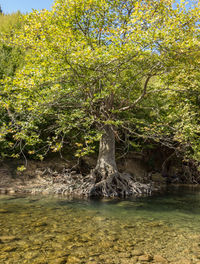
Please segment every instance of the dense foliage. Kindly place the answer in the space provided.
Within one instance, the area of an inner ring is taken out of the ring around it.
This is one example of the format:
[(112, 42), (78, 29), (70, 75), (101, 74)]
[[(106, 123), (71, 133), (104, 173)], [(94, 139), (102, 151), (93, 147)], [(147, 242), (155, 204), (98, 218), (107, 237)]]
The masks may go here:
[[(21, 28), (22, 24), (22, 16), (19, 12), (7, 15), (3, 14), (3, 12), (0, 12), (0, 34), (1, 38), (0, 45), (0, 87), (1, 91), (0, 92), (0, 119), (1, 133), (5, 124), (8, 125), (10, 120), (7, 109), (5, 107), (5, 103), (3, 95), (4, 85), (4, 81), (8, 78), (12, 79), (14, 76), (18, 68), (20, 68), (23, 63), (23, 53), (19, 46), (11, 46), (9, 40), (13, 35), (15, 30)], [(1, 142), (0, 146), (1, 156), (4, 156), (5, 153), (11, 155), (12, 151), (11, 144), (7, 138), (2, 140), (2, 133), (0, 137), (1, 138), (0, 142)]]
[[(25, 16), (23, 29), (18, 28), (5, 34), (3, 38), (0, 73), (1, 83), (0, 103), (1, 109), (1, 126), (0, 130), (1, 156), (7, 155), (17, 157), (21, 154), (42, 159), (49, 151), (55, 152), (71, 146), (75, 150), (78, 157), (95, 151), (105, 126), (109, 126), (114, 131), (116, 139), (137, 149), (146, 144), (147, 140), (153, 144), (163, 144), (183, 155), (198, 160), (200, 159), (200, 147), (199, 138), (200, 132), (199, 113), (200, 91), (199, 56), (199, 38), (198, 23), (199, 6), (195, 5), (188, 9), (183, 2), (179, 4), (170, 0), (149, 1), (119, 0), (112, 1), (106, 0), (75, 0), (57, 0), (51, 11), (43, 10), (39, 12), (35, 11)], [(26, 54), (23, 62), (24, 66), (20, 67), (19, 57), (22, 50)]]

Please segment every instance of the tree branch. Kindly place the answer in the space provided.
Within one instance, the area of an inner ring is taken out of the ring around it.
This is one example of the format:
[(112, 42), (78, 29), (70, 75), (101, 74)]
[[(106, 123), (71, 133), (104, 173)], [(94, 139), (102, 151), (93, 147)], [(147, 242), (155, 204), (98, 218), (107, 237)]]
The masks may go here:
[(149, 81), (153, 75), (149, 75), (146, 80), (144, 86), (143, 92), (142, 93), (134, 102), (134, 103), (128, 106), (123, 107), (120, 109), (118, 110), (120, 111), (124, 111), (128, 110), (132, 108), (143, 99), (147, 92), (147, 88)]

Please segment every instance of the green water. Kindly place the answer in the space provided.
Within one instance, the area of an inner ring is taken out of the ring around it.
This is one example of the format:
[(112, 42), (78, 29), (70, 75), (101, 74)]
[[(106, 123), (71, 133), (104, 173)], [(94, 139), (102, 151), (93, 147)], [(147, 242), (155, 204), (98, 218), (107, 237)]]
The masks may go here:
[(142, 198), (127, 200), (102, 200), (104, 201), (71, 200), (61, 197), (15, 196), (0, 196), (0, 263), (18, 264), (25, 263), (31, 264), (82, 263), (92, 264), (103, 263), (125, 264), (138, 263), (185, 263), (200, 263), (200, 189), (196, 188), (175, 188), (162, 195), (146, 198)]

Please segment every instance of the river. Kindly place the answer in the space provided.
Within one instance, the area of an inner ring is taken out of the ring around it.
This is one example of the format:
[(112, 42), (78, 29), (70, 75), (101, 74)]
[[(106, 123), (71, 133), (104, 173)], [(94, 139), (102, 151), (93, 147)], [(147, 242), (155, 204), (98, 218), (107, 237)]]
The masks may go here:
[(16, 196), (0, 195), (0, 263), (17, 264), (25, 263), (32, 264), (57, 264), (72, 263), (92, 264), (105, 263), (112, 264), (151, 263), (179, 263), (183, 264), (200, 263), (200, 188), (186, 187), (170, 187), (165, 193), (149, 197), (121, 200), (117, 199), (89, 200), (72, 200), (61, 197), (14, 195)]

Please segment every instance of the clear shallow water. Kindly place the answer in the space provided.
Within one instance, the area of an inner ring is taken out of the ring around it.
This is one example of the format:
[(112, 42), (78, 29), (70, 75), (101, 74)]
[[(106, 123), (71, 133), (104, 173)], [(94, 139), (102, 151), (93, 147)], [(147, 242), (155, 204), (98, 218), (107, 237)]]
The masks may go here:
[(109, 200), (104, 199), (103, 201), (68, 200), (62, 197), (14, 196), (0, 196), (0, 263), (18, 264), (25, 263), (32, 264), (77, 263), (86, 263), (90, 264), (105, 263), (163, 263), (200, 263), (200, 189), (196, 188), (185, 188), (174, 188), (162, 195), (146, 198), (142, 198), (127, 200)]

